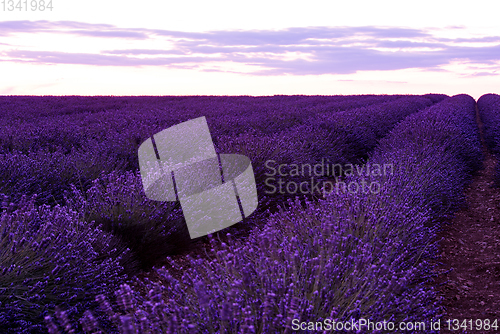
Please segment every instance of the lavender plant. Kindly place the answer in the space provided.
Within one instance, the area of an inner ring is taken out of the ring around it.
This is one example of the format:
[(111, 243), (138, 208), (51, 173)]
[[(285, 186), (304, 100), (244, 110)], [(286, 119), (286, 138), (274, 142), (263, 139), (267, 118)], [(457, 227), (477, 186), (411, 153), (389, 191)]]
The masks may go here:
[(45, 316), (51, 314), (56, 305), (62, 305), (73, 318), (85, 309), (91, 308), (95, 295), (108, 294), (119, 286), (126, 277), (120, 262), (129, 260), (128, 250), (113, 236), (79, 221), (77, 213), (59, 206), (52, 208), (45, 205), (37, 207), (33, 198), (24, 198), (17, 204), (6, 205), (5, 211), (0, 214), (0, 327), (2, 333), (38, 333), (44, 330), (43, 320)]
[(87, 189), (92, 181), (103, 173), (118, 169), (123, 165), (121, 160), (114, 154), (107, 155), (105, 151), (97, 161), (94, 157), (103, 145), (96, 145), (86, 150), (75, 150), (69, 154), (65, 154), (61, 151), (49, 152), (41, 149), (37, 151), (29, 151), (25, 154), (17, 151), (6, 153), (0, 155), (0, 173), (2, 177), (0, 181), (0, 192), (8, 196), (14, 202), (23, 195), (37, 195), (37, 204), (63, 204), (63, 196), (65, 191), (69, 189), (70, 184), (75, 184), (81, 189)]
[[(478, 99), (478, 106), (479, 114), (484, 126), (484, 134), (487, 147), (496, 156), (497, 162), (500, 157), (500, 135), (499, 137), (500, 129), (500, 96), (496, 94), (485, 94)], [(497, 163), (495, 170), (494, 184), (496, 187), (500, 187), (500, 164)]]
[(65, 202), (70, 209), (80, 213), (80, 219), (96, 226), (102, 226), (102, 229), (120, 238), (134, 253), (142, 268), (147, 269), (168, 255), (172, 255), (184, 250), (192, 244), (187, 227), (182, 215), (182, 211), (178, 202), (160, 202), (149, 200), (145, 195), (142, 184), (140, 172), (126, 172), (114, 171), (100, 177), (92, 182), (92, 186), (87, 191), (81, 191), (75, 185), (71, 185), (71, 190), (66, 193)]

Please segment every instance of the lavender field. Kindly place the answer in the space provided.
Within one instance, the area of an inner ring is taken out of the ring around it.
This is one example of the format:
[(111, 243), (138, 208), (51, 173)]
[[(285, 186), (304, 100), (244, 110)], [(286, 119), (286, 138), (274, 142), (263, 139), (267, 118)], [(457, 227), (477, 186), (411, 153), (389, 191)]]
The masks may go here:
[[(498, 158), (500, 153), (500, 95), (485, 94), (476, 102), (470, 95), (428, 95), (278, 96), (261, 97), (197, 96), (88, 97), (76, 96), (0, 96), (0, 333), (329, 333), (331, 320), (347, 323), (356, 319), (369, 319), (374, 323), (427, 322), (426, 331), (410, 327), (405, 333), (440, 333), (428, 325), (447, 314), (436, 291), (435, 262), (439, 258), (437, 233), (466, 203), (464, 192), (483, 165), (483, 151), (476, 114), (484, 124), (486, 147)], [(251, 216), (228, 228), (201, 238), (190, 239), (180, 202), (153, 201), (145, 195), (139, 169), (138, 148), (144, 141), (165, 128), (205, 115), (217, 154), (236, 153), (251, 159), (258, 197), (258, 207)], [(319, 165), (325, 163), (348, 168), (334, 175), (293, 173), (294, 166)], [(336, 329), (340, 332), (387, 333), (387, 328)], [(270, 175), (270, 166), (281, 166), (283, 188), (278, 188), (278, 175)], [(302, 193), (295, 185), (316, 183), (321, 185)], [(496, 184), (500, 187), (500, 167), (496, 168)]]

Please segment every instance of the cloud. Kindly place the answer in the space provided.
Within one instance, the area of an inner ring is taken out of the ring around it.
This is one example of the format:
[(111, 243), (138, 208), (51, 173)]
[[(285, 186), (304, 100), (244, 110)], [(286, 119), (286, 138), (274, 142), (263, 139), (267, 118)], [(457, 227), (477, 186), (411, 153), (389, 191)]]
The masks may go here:
[(132, 55), (167, 55), (174, 54), (178, 55), (185, 54), (184, 52), (177, 50), (170, 50), (148, 49), (125, 49), (123, 50), (107, 50), (101, 51), (101, 53), (106, 54), (111, 54)]
[[(74, 53), (54, 51), (35, 51), (28, 48), (4, 49), (2, 61), (30, 62), (48, 64), (79, 64), (101, 66), (168, 66), (174, 68), (197, 69), (205, 71), (228, 71), (223, 65), (227, 62), (255, 68), (248, 75), (281, 75), (286, 74), (301, 75), (343, 74), (374, 70), (385, 71), (416, 68), (442, 72), (441, 67), (458, 60), (471, 64), (491, 65), (500, 62), (500, 36), (484, 36), (476, 38), (439, 38), (433, 35), (430, 30), (390, 27), (308, 27), (277, 30), (240, 30), (197, 32), (188, 32), (140, 28), (120, 28), (106, 24), (94, 24), (70, 21), (10, 21), (0, 23), (0, 35), (7, 36), (20, 33), (33, 34), (42, 33), (64, 34), (110, 39), (129, 40), (127, 49), (114, 48), (91, 53)], [(154, 40), (168, 41), (169, 49), (157, 49), (141, 48), (140, 42)], [(484, 47), (484, 43), (499, 43)], [(462, 27), (451, 27), (448, 29), (462, 29)]]
[(494, 71), (492, 72), (478, 72), (471, 74), (467, 75), (467, 77), (474, 77), (491, 76), (498, 76), (499, 74)]
[(56, 22), (46, 21), (7, 21), (3, 22), (0, 22), (0, 36), (8, 36), (21, 33), (58, 33), (71, 34), (85, 36), (99, 37), (116, 38), (139, 39), (146, 39), (150, 37), (143, 32), (129, 29), (120, 29), (108, 24), (94, 24), (70, 21), (60, 21)]
[(91, 31), (79, 30), (75, 30), (70, 33), (75, 34), (76, 34), (84, 36), (99, 37), (117, 38), (138, 39), (147, 39), (149, 38), (147, 34), (137, 32), (129, 31)]
[(467, 38), (458, 38), (454, 39), (446, 38), (441, 38), (437, 39), (438, 41), (443, 42), (464, 43), (495, 43), (500, 42), (500, 36), (483, 36), (485, 37)]
[(200, 40), (213, 46), (239, 46), (296, 45), (304, 43), (307, 45), (320, 43), (314, 40), (325, 40), (334, 41), (340, 39), (352, 39), (356, 37), (375, 38), (406, 38), (429, 37), (428, 33), (415, 29), (392, 28), (376, 27), (306, 27), (304, 28), (290, 28), (277, 31), (273, 30), (261, 30), (243, 31), (239, 30), (231, 31), (220, 31), (201, 33), (184, 33), (164, 31), (155, 30), (155, 34), (187, 39), (191, 39), (194, 41), (181, 41), (180, 45), (191, 46), (196, 45)]
[(182, 58), (178, 57), (166, 58), (151, 58), (145, 59), (115, 56), (111, 56), (98, 54), (76, 53), (55, 52), (43, 51), (45, 52), (35, 51), (11, 51), (4, 53), (13, 59), (16, 59), (24, 61), (51, 64), (76, 64), (85, 65), (108, 66), (156, 66), (167, 65), (190, 62), (202, 62), (207, 60), (203, 57), (186, 57)]

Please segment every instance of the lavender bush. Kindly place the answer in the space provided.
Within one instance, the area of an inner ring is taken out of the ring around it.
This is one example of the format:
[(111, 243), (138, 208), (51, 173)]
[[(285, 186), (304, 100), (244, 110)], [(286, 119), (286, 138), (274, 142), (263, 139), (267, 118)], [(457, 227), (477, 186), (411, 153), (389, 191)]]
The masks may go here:
[[(485, 94), (479, 98), (478, 103), (479, 114), (484, 125), (484, 133), (486, 144), (489, 150), (495, 155), (497, 160), (500, 158), (500, 95), (494, 94)], [(500, 164), (496, 163), (494, 183), (495, 187), (500, 187)]]
[(406, 96), (393, 101), (359, 108), (337, 113), (333, 116), (309, 119), (309, 128), (299, 128), (292, 134), (297, 137), (297, 133), (306, 133), (309, 145), (306, 150), (310, 157), (309, 163), (316, 163), (326, 158), (332, 163), (359, 163), (376, 147), (378, 140), (387, 135), (395, 125), (406, 117), (433, 104), (430, 99), (418, 96)]
[(75, 184), (81, 189), (87, 189), (91, 183), (95, 179), (102, 173), (108, 173), (123, 166), (123, 160), (119, 159), (116, 154), (106, 154), (105, 150), (98, 160), (94, 157), (104, 145), (97, 144), (85, 150), (74, 150), (69, 155), (59, 151), (49, 152), (44, 150), (30, 151), (23, 153), (16, 151), (0, 154), (0, 173), (2, 177), (0, 181), (0, 192), (10, 197), (11, 201), (15, 201), (23, 195), (37, 195), (37, 204), (63, 204), (63, 196), (65, 191), (69, 189), (70, 184)]
[(78, 213), (59, 206), (52, 208), (46, 205), (37, 207), (33, 198), (24, 198), (17, 204), (9, 204), (4, 200), (5, 211), (0, 215), (0, 328), (2, 333), (38, 333), (44, 330), (43, 317), (53, 312), (53, 308), (58, 305), (67, 309), (69, 314), (74, 316), (85, 309), (91, 307), (95, 296), (99, 294), (109, 294), (125, 280), (122, 264), (130, 260), (127, 249), (114, 237), (96, 228), (92, 228), (78, 220)]
[[(373, 161), (377, 163), (384, 158), (388, 159), (392, 156), (402, 156), (406, 158), (394, 166), (401, 169), (406, 173), (419, 175), (423, 181), (418, 181), (423, 188), (423, 198), (434, 211), (454, 211), (463, 204), (464, 199), (462, 190), (471, 179), (474, 172), (482, 168), (483, 155), (480, 149), (480, 138), (477, 124), (475, 118), (475, 102), (469, 95), (457, 95), (419, 113), (410, 116), (395, 128), (388, 137), (383, 139), (373, 153)], [(433, 171), (433, 176), (438, 183), (432, 184), (430, 179), (421, 174), (420, 163), (434, 164)], [(432, 158), (429, 162), (429, 157), (440, 156), (440, 160)], [(440, 130), (431, 131), (432, 127)]]
[(73, 185), (71, 191), (67, 192), (65, 202), (70, 209), (80, 213), (82, 220), (97, 226), (102, 226), (102, 229), (118, 237), (132, 250), (143, 269), (148, 269), (158, 261), (163, 259), (168, 255), (175, 254), (188, 248), (192, 242), (190, 238), (186, 223), (182, 215), (182, 211), (178, 202), (159, 202), (150, 200), (145, 196), (139, 172), (128, 172), (114, 171), (100, 177), (92, 182), (92, 186), (84, 192)]

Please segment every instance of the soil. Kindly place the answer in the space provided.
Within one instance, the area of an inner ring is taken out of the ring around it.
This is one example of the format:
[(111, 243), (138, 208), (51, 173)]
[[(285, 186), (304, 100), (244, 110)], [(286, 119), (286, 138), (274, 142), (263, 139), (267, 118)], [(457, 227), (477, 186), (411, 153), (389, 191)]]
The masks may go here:
[[(483, 125), (477, 115), (483, 146), (483, 152), (485, 156), (484, 169), (479, 171), (472, 182), (466, 190), (467, 202), (467, 207), (457, 212), (454, 218), (448, 224), (444, 224), (438, 236), (440, 253), (439, 263), (436, 269), (440, 272), (436, 280), (438, 293), (442, 298), (442, 304), (445, 309), (445, 315), (441, 321), (441, 333), (500, 333), (500, 200), (500, 190), (493, 187), (494, 173), (496, 162), (495, 157), (488, 152), (484, 142)], [(459, 319), (455, 324), (466, 325), (453, 330), (447, 330), (447, 319)], [(487, 318), (493, 325), (496, 321), (498, 327), (487, 330), (474, 326), (486, 323)]]

